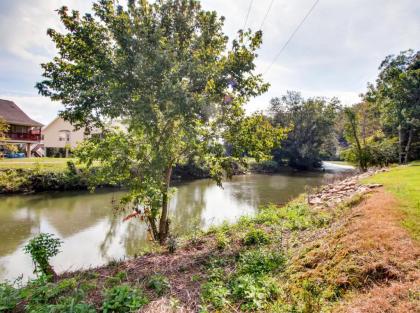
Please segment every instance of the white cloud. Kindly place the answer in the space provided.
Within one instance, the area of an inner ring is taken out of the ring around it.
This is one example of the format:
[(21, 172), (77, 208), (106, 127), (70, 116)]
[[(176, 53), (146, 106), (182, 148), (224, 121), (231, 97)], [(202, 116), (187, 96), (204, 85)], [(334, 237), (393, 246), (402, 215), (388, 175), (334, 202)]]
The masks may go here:
[[(279, 96), (287, 90), (299, 90), (306, 96), (338, 96), (346, 105), (358, 101), (358, 94), (364, 91), (367, 82), (376, 79), (378, 65), (386, 55), (410, 48), (420, 50), (420, 1), (416, 0), (354, 0), (350, 1), (322, 0), (275, 63), (264, 77), (272, 85), (268, 93), (253, 100), (247, 106), (251, 111), (266, 108), (270, 97)], [(41, 71), (39, 63), (51, 58), (55, 52), (54, 48), (46, 34), (46, 28), (61, 28), (55, 9), (65, 4), (71, 9), (80, 9), (83, 13), (91, 8), (91, 0), (51, 0), (39, 1), (23, 0), (13, 1), (0, 1), (0, 94), (19, 96), (26, 100), (27, 93), (34, 94), (33, 86), (40, 78)], [(275, 0), (263, 28), (264, 42), (257, 61), (257, 70), (263, 73), (315, 0)], [(243, 27), (250, 0), (202, 0), (203, 8), (216, 11), (226, 17), (225, 31), (231, 38), (236, 36), (237, 30)], [(257, 30), (260, 26), (271, 0), (254, 1), (247, 26)], [(30, 109), (34, 106), (33, 112), (42, 116), (49, 109), (49, 116), (55, 114), (57, 106), (47, 103), (45, 98), (35, 96), (25, 105)], [(35, 112), (38, 108), (43, 108), (42, 114)]]
[(62, 104), (55, 102), (53, 102), (48, 98), (40, 96), (30, 96), (32, 95), (19, 96), (7, 94), (0, 94), (0, 99), (4, 99), (9, 100), (14, 102), (31, 118), (45, 125), (52, 121), (57, 115), (58, 111), (62, 109)]

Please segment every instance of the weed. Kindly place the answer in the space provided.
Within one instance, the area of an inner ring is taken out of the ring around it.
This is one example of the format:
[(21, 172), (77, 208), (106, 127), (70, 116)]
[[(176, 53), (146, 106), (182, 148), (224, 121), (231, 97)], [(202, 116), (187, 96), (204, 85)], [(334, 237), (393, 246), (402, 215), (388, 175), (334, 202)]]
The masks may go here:
[(239, 301), (242, 302), (241, 309), (246, 310), (259, 310), (263, 308), (270, 302), (275, 299), (279, 293), (279, 289), (273, 278), (266, 276), (255, 277), (249, 274), (245, 274), (237, 277), (232, 281), (231, 286), (233, 296)]
[(250, 274), (254, 276), (262, 275), (267, 273), (279, 271), (283, 269), (286, 260), (284, 255), (280, 252), (271, 252), (259, 250), (253, 250), (242, 253), (239, 258), (238, 266), (237, 270), (239, 274)]
[(127, 285), (119, 285), (107, 290), (104, 295), (104, 301), (103, 299), (102, 309), (104, 313), (119, 312), (119, 313), (130, 312), (136, 311), (149, 302), (147, 298), (141, 290), (133, 288)]
[(219, 231), (219, 232), (216, 233), (216, 245), (219, 250), (223, 250), (229, 245), (230, 241), (229, 239), (224, 232)]
[(216, 309), (220, 309), (224, 307), (228, 302), (229, 304), (228, 297), (230, 294), (230, 290), (226, 287), (222, 281), (217, 280), (213, 280), (203, 284), (201, 287), (201, 298), (204, 303), (210, 305)]
[(167, 245), (169, 253), (175, 253), (175, 252), (178, 247), (178, 243), (177, 239), (173, 236), (171, 236), (168, 238)]
[(15, 288), (12, 283), (10, 283), (6, 281), (7, 282), (0, 283), (0, 312), (6, 312), (11, 311), (16, 308), (17, 304), (22, 300), (21, 295), (19, 289)]
[(269, 237), (263, 230), (254, 228), (247, 232), (244, 238), (244, 244), (247, 245), (258, 245), (267, 244), (271, 241)]
[(24, 248), (25, 253), (30, 254), (35, 267), (34, 273), (46, 275), (56, 276), (54, 271), (49, 263), (50, 258), (58, 254), (60, 251), (59, 249), (62, 243), (60, 239), (54, 237), (54, 235), (46, 233), (41, 233), (29, 241), (29, 242)]
[(161, 296), (170, 288), (170, 284), (168, 278), (161, 274), (155, 274), (150, 277), (148, 281), (148, 287), (152, 289), (160, 296)]

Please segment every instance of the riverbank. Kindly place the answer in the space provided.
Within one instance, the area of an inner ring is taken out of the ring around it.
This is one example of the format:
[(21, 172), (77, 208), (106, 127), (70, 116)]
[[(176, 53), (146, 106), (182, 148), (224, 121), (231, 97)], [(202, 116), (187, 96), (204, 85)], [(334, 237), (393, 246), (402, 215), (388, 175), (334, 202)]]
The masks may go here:
[[(38, 193), (36, 192), (57, 191), (88, 190), (92, 184), (91, 180), (100, 165), (99, 163), (94, 167), (88, 169), (84, 166), (77, 164), (75, 159), (41, 158), (38, 161), (35, 157), (21, 160), (0, 160), (0, 194)], [(288, 173), (297, 172), (291, 168), (279, 165), (273, 161), (268, 161), (258, 162), (251, 161), (245, 167), (240, 164), (234, 164), (232, 171), (234, 175), (242, 175), (248, 173), (261, 173), (265, 174)], [(207, 168), (201, 165), (188, 163), (188, 164), (175, 166), (173, 170), (172, 179), (174, 183), (190, 181), (192, 180), (209, 178), (210, 174)], [(353, 168), (348, 166), (332, 165), (333, 167), (339, 170), (348, 171)], [(96, 186), (97, 188), (110, 187), (124, 187), (111, 184)], [(330, 165), (325, 166), (327, 171), (335, 171)]]
[[(419, 244), (400, 224), (406, 213), (401, 208), (401, 200), (393, 194), (386, 181), (383, 188), (375, 181), (381, 179), (395, 180), (401, 168), (394, 168), (386, 172), (376, 173), (368, 178), (364, 176), (334, 183), (307, 196), (302, 196), (284, 206), (266, 206), (254, 217), (242, 217), (237, 224), (214, 228), (205, 233), (196, 232), (181, 242), (174, 253), (160, 251), (122, 262), (112, 262), (106, 266), (89, 270), (62, 274), (58, 282), (50, 283), (35, 281), (16, 293), (17, 312), (23, 312), (25, 307), (37, 311), (40, 307), (57, 312), (68, 312), (70, 306), (84, 309), (77, 312), (100, 311), (112, 304), (122, 312), (124, 306), (141, 308), (141, 312), (206, 312), (215, 311), (230, 312), (253, 311), (276, 312), (356, 312), (414, 312), (418, 306), (419, 267), (416, 261), (420, 255)], [(413, 164), (406, 169), (418, 180), (420, 173)], [(403, 188), (416, 190), (415, 180), (409, 180)], [(327, 191), (334, 188), (336, 192), (330, 195), (336, 200), (326, 197)], [(362, 186), (359, 179), (368, 179), (370, 185)]]

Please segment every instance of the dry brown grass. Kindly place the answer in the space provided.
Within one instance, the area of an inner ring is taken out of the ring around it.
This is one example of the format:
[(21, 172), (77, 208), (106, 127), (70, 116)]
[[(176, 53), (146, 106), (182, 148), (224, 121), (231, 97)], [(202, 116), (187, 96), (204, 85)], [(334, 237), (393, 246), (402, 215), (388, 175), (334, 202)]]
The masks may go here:
[(341, 237), (340, 243), (343, 247), (341, 251), (347, 251), (349, 257), (353, 259), (360, 268), (360, 278), (364, 279), (365, 285), (336, 310), (340, 312), (358, 313), (363, 312), (370, 313), (389, 312), (402, 313), (407, 312), (419, 312), (420, 304), (419, 299), (420, 285), (419, 262), (420, 250), (419, 246), (400, 225), (402, 216), (395, 210), (397, 206), (396, 200), (389, 194), (380, 189), (365, 201), (353, 209), (346, 227), (345, 235)]

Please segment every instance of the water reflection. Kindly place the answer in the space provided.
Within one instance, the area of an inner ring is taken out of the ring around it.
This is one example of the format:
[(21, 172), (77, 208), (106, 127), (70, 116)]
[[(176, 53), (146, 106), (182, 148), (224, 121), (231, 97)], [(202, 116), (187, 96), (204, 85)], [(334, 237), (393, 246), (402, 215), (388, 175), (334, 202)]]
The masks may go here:
[[(122, 216), (112, 211), (112, 201), (122, 196), (122, 191), (101, 190), (92, 194), (85, 192), (48, 193), (35, 195), (0, 197), (0, 280), (13, 279), (22, 274), (27, 277), (32, 275), (32, 265), (29, 257), (23, 253), (22, 248), (29, 238), (40, 232), (54, 233), (64, 241), (61, 252), (52, 262), (58, 271), (71, 270), (104, 264), (113, 259), (136, 255), (149, 243), (147, 239), (146, 225), (135, 219), (122, 223)], [(306, 186), (318, 186), (328, 174), (320, 173), (306, 173), (304, 174), (258, 175), (247, 175), (234, 177), (232, 181), (224, 182), (224, 189), (217, 187), (215, 183), (209, 180), (201, 180), (180, 184), (170, 203), (171, 227), (176, 234), (181, 235), (190, 232), (197, 223), (203, 228), (226, 221), (232, 222), (242, 215), (253, 214), (260, 204), (271, 202), (282, 203), (303, 192)]]

